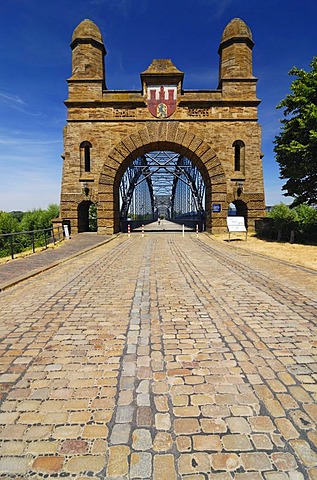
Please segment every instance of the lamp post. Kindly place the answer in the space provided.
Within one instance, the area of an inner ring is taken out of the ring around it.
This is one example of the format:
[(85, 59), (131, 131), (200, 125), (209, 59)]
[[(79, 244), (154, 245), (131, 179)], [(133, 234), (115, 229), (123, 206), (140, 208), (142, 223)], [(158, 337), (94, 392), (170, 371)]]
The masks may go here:
[(237, 189), (237, 196), (240, 197), (243, 192), (243, 190), (244, 182), (242, 180), (238, 180), (236, 183)]
[(82, 185), (83, 187), (83, 191), (86, 197), (89, 195), (90, 190), (88, 184), (89, 183), (85, 181), (85, 183), (84, 181)]

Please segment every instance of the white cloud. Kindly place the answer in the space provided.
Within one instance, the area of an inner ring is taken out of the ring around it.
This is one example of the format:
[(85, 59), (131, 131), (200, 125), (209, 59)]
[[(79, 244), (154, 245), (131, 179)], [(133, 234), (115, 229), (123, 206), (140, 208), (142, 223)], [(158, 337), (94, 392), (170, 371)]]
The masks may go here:
[(32, 130), (23, 129), (25, 130), (18, 129), (12, 130), (14, 129), (8, 129), (0, 126), (0, 139), (1, 143), (5, 143), (14, 145), (18, 145), (22, 143), (35, 144), (42, 145), (60, 143), (58, 140), (54, 140), (46, 135), (43, 131), (36, 130), (36, 137)]
[(5, 91), (0, 91), (0, 103), (4, 104), (5, 106), (15, 110), (17, 110), (27, 115), (35, 116), (39, 116), (42, 114), (38, 112), (32, 112), (31, 110), (27, 109), (27, 105), (25, 101), (23, 99), (17, 95), (4, 92)]
[(199, 0), (199, 1), (203, 6), (212, 7), (212, 13), (214, 18), (219, 19), (223, 16), (225, 12), (230, 6), (233, 2), (233, 0)]
[(10, 94), (4, 92), (0, 92), (0, 99), (5, 102), (13, 103), (19, 105), (25, 105), (25, 103), (19, 96)]

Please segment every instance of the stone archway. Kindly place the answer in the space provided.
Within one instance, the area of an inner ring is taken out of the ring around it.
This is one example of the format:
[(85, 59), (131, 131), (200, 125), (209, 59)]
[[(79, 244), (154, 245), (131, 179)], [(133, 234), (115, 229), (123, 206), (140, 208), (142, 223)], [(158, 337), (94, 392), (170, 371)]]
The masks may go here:
[[(201, 172), (206, 188), (206, 227), (208, 231), (225, 228), (227, 192), (226, 179), (222, 166), (213, 149), (204, 141), (193, 133), (180, 126), (178, 122), (168, 123), (164, 122), (156, 123), (148, 123), (145, 127), (126, 137), (110, 151), (99, 178), (98, 195), (99, 200), (98, 207), (98, 232), (110, 234), (119, 232), (119, 199), (118, 195), (120, 181), (125, 170), (134, 159), (153, 150), (170, 150), (183, 155), (191, 160)], [(212, 212), (211, 203), (217, 203), (223, 207), (217, 212)]]
[(228, 205), (231, 201), (242, 200), (247, 206), (249, 228), (254, 228), (255, 221), (265, 215), (265, 209), (261, 146), (261, 128), (258, 122), (257, 108), (260, 102), (256, 94), (257, 79), (252, 73), (252, 55), (253, 43), (251, 31), (242, 20), (235, 18), (224, 29), (219, 48), (219, 79), (217, 88), (208, 90), (186, 90), (183, 86), (184, 74), (169, 59), (154, 59), (150, 66), (140, 74), (141, 90), (121, 91), (107, 89), (104, 62), (106, 51), (100, 29), (90, 20), (83, 20), (74, 31), (71, 44), (72, 54), (72, 75), (68, 80), (68, 99), (64, 102), (68, 110), (67, 124), (64, 130), (64, 159), (61, 194), (61, 217), (71, 225), (74, 234), (81, 230), (78, 217), (78, 205), (84, 200), (89, 200), (98, 205), (98, 233), (110, 234), (119, 230), (119, 183), (123, 173), (130, 163), (139, 156), (158, 150), (170, 150), (189, 158), (201, 172), (206, 186), (206, 228), (212, 232), (226, 231), (225, 219)]

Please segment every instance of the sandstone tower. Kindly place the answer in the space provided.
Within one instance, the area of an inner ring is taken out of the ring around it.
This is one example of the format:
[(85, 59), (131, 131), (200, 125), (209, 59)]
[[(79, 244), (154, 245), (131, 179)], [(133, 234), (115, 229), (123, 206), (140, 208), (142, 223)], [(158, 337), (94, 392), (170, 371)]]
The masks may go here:
[[(241, 19), (235, 18), (224, 29), (219, 48), (219, 82), (216, 89), (189, 91), (183, 89), (183, 73), (168, 59), (155, 59), (141, 75), (141, 87), (139, 91), (116, 91), (107, 89), (104, 61), (106, 51), (99, 28), (90, 20), (83, 20), (74, 31), (71, 44), (72, 54), (72, 76), (68, 79), (67, 124), (64, 130), (64, 159), (61, 195), (61, 215), (64, 222), (69, 222), (73, 234), (87, 229), (88, 207), (96, 203), (98, 211), (98, 234), (111, 234), (119, 230), (119, 185), (124, 172), (131, 162), (140, 156), (157, 149), (173, 151), (187, 157), (199, 168), (206, 185), (206, 230), (217, 233), (225, 230), (228, 204), (235, 203), (239, 216), (243, 214), (250, 230), (254, 227), (255, 220), (264, 216), (264, 193), (261, 154), (261, 130), (258, 120), (258, 106), (260, 102), (256, 93), (257, 78), (252, 75), (252, 50), (254, 45), (250, 29)], [(156, 114), (151, 103), (154, 88), (163, 90), (166, 86), (173, 102), (167, 105), (162, 115)]]

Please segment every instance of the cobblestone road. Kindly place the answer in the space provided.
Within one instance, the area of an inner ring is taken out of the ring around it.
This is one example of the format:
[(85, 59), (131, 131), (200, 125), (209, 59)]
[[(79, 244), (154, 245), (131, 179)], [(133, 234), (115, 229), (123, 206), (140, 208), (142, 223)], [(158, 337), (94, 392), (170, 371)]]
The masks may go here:
[(1, 342), (0, 478), (40, 479), (45, 478), (102, 479), (207, 480), (289, 480), (317, 479), (317, 356), (316, 315), (317, 277), (316, 273), (235, 249), (212, 240), (205, 235), (153, 234), (118, 238), (0, 294)]

